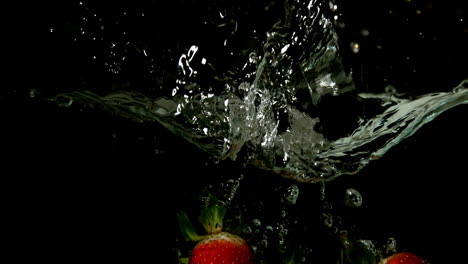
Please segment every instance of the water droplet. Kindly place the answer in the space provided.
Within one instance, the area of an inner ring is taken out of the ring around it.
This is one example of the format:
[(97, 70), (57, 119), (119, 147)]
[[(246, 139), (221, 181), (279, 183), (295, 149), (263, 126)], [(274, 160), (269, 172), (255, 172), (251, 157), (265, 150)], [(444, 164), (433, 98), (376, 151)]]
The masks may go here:
[(264, 239), (265, 240), (261, 240), (260, 242), (260, 246), (264, 248), (267, 248), (268, 246), (268, 241)]
[(288, 187), (287, 191), (284, 197), (284, 199), (287, 203), (292, 204), (296, 204), (296, 202), (298, 198), (299, 194), (299, 189), (297, 185), (293, 185), (289, 187)]
[(362, 204), (362, 197), (360, 193), (357, 190), (350, 188), (351, 189), (347, 189), (345, 193), (345, 204), (350, 207), (360, 207)]
[(265, 227), (265, 231), (268, 233), (273, 233), (273, 227), (269, 225)]
[(50, 29), (50, 33), (53, 33), (54, 29), (54, 28), (51, 27)]

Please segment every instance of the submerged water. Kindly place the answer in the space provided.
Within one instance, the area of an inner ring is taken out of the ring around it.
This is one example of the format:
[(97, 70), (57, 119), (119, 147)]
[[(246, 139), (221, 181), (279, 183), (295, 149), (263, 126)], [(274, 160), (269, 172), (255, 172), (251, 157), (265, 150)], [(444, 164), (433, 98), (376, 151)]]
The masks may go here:
[[(333, 2), (307, 1), (287, 1), (280, 16), (264, 32), (253, 25), (249, 27), (242, 20), (242, 16), (234, 17), (234, 13), (212, 13), (204, 23), (208, 30), (219, 30), (221, 38), (215, 36), (209, 43), (195, 40), (180, 54), (174, 54), (168, 49), (167, 66), (177, 68), (177, 73), (171, 82), (166, 80), (158, 92), (141, 92), (137, 86), (105, 93), (83, 89), (58, 95), (53, 99), (62, 106), (77, 104), (102, 108), (113, 113), (141, 122), (156, 122), (205, 151), (220, 159), (230, 159), (243, 163), (248, 163), (301, 182), (313, 182), (328, 181), (345, 174), (355, 174), (372, 161), (380, 158), (391, 148), (416, 132), (419, 128), (450, 108), (468, 103), (468, 80), (463, 81), (451, 91), (437, 92), (424, 94), (398, 93), (399, 88), (388, 85), (382, 89), (358, 90), (351, 72), (343, 66), (342, 49), (336, 29), (339, 25), (337, 7)], [(110, 43), (110, 52), (104, 63), (109, 72), (118, 75), (126, 56), (119, 57), (116, 44)], [(353, 113), (344, 125), (340, 120), (330, 120), (323, 117), (338, 110)], [(323, 105), (324, 97), (341, 98), (350, 104), (338, 105)], [(135, 43), (124, 44), (135, 45), (137, 50), (147, 58), (147, 51)], [(358, 54), (360, 47), (359, 43), (351, 43), (351, 51)], [(348, 128), (341, 131), (330, 131), (323, 128), (332, 126), (338, 129), (342, 126)], [(364, 112), (355, 111), (354, 107), (371, 110)], [(151, 75), (155, 71), (150, 69), (146, 74)]]

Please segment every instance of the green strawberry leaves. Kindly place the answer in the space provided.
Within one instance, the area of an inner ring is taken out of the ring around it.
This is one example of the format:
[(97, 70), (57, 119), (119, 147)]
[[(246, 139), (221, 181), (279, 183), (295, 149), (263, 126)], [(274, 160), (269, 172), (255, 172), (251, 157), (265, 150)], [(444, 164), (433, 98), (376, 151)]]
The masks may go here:
[(180, 211), (176, 214), (179, 225), (181, 231), (184, 238), (189, 241), (199, 241), (203, 239), (204, 237), (197, 234), (194, 227), (193, 227), (192, 223), (188, 217), (185, 212)]
[[(201, 209), (199, 220), (208, 234), (213, 234), (221, 232), (223, 227), (223, 220), (227, 210), (225, 204), (221, 201), (217, 199), (214, 195), (208, 194)], [(200, 241), (207, 236), (202, 236), (197, 233), (192, 223), (185, 212), (181, 211), (176, 214), (180, 229), (184, 238), (189, 241)]]
[(201, 209), (201, 212), (199, 218), (200, 223), (202, 224), (208, 234), (212, 234), (221, 232), (223, 227), (223, 220), (227, 210), (225, 203), (219, 200), (213, 195), (209, 194), (204, 201), (205, 203)]

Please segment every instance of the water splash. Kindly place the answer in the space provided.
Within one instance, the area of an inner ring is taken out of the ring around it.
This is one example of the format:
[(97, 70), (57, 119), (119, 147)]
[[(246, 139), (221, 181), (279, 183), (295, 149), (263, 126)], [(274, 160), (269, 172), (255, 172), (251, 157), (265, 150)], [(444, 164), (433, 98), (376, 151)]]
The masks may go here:
[[(421, 126), (431, 121), (441, 113), (455, 106), (468, 103), (468, 80), (464, 81), (451, 92), (444, 92), (421, 95), (413, 99), (398, 94), (389, 87), (386, 92), (373, 94), (356, 91), (351, 75), (344, 70), (339, 51), (338, 39), (330, 12), (336, 9), (336, 5), (328, 6), (322, 2), (287, 1), (285, 6), (283, 18), (272, 26), (265, 36), (257, 39), (255, 45), (240, 48), (231, 43), (239, 36), (238, 23), (222, 13), (220, 27), (232, 30), (220, 48), (230, 54), (238, 53), (237, 63), (224, 73), (219, 73), (225, 62), (211, 60), (199, 55), (209, 52), (201, 45), (191, 45), (174, 62), (178, 75), (167, 96), (152, 97), (136, 91), (121, 91), (102, 96), (90, 91), (77, 91), (58, 95), (55, 100), (66, 106), (77, 103), (94, 107), (99, 106), (106, 110), (139, 122), (156, 122), (205, 151), (221, 159), (230, 159), (251, 164), (301, 182), (319, 182), (332, 180), (344, 174), (356, 174), (370, 162), (383, 156), (388, 150), (416, 132)], [(317, 129), (324, 121), (320, 119), (320, 99), (326, 95), (339, 97), (350, 95), (362, 104), (379, 103), (377, 114), (372, 117), (361, 117), (352, 133), (334, 140), (326, 133)], [(359, 43), (353, 43), (352, 48), (359, 51)]]

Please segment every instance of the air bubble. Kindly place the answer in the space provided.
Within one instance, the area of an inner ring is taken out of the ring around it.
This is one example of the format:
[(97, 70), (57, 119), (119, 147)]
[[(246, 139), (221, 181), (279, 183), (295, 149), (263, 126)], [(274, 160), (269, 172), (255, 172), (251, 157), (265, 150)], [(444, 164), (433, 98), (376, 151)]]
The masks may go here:
[(395, 253), (396, 251), (396, 243), (397, 243), (395, 238), (392, 237), (388, 238), (388, 239), (386, 243), (385, 249), (387, 253)]
[(257, 54), (254, 52), (253, 52), (249, 54), (249, 62), (253, 64), (256, 64), (258, 60)]
[(331, 214), (327, 214), (326, 213), (322, 214), (322, 219), (323, 223), (326, 227), (331, 228), (333, 225), (333, 218)]
[(251, 245), (252, 253), (253, 251), (254, 255), (259, 254), (257, 253), (258, 251), (258, 247), (254, 245)]
[(320, 200), (324, 201), (326, 197), (326, 186), (325, 182), (321, 182), (320, 191)]
[(210, 198), (205, 196), (204, 197), (200, 197), (202, 198), (200, 199), (203, 206), (208, 206), (210, 202)]
[(281, 217), (284, 217), (282, 218), (286, 217), (287, 214), (286, 211), (282, 210), (280, 213)]
[(359, 53), (360, 49), (360, 44), (356, 42), (351, 42), (350, 45), (351, 51), (354, 53)]
[(278, 242), (278, 249), (282, 250), (286, 250), (286, 244), (284, 239), (279, 239)]
[(38, 92), (37, 90), (33, 88), (34, 89), (30, 89), (29, 93), (29, 97), (32, 98), (33, 98), (37, 97), (38, 93)]
[(361, 31), (361, 35), (365, 37), (369, 36), (370, 33), (368, 29), (367, 28), (363, 28)]
[(297, 185), (293, 185), (288, 188), (284, 198), (285, 201), (290, 204), (296, 204), (299, 194), (299, 189)]
[(360, 207), (362, 204), (362, 197), (360, 193), (357, 190), (350, 188), (351, 189), (347, 189), (345, 193), (345, 204), (350, 207)]
[(253, 218), (252, 223), (254, 226), (254, 227), (258, 228), (261, 227), (261, 221), (258, 219), (254, 219)]
[(176, 257), (180, 258), (182, 256), (182, 252), (178, 249), (174, 249), (174, 254), (175, 252)]

